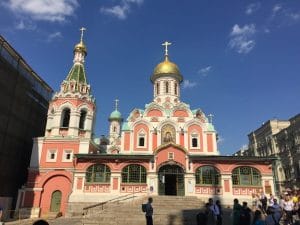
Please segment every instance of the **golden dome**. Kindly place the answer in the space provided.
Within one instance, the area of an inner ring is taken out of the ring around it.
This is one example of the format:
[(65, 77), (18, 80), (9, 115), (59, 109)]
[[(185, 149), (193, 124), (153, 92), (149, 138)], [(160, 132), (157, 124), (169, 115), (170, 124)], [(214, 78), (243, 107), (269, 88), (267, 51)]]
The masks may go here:
[(80, 43), (76, 44), (74, 48), (74, 51), (81, 51), (85, 53), (86, 56), (87, 54), (87, 49), (84, 43), (82, 42), (84, 41), (80, 41)]
[(167, 54), (165, 57), (165, 60), (157, 65), (154, 70), (153, 74), (151, 77), (152, 82), (158, 78), (164, 76), (168, 75), (168, 76), (172, 75), (179, 80), (180, 83), (183, 79), (178, 67), (176, 64), (170, 61), (169, 60)]

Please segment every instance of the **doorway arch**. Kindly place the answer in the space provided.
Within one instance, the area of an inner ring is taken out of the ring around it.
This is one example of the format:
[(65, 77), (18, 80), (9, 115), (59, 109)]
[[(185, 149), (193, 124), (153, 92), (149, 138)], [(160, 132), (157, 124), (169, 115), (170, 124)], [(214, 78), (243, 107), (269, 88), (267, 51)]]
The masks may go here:
[(177, 165), (169, 165), (169, 164), (161, 167), (158, 172), (158, 178), (159, 180), (158, 185), (158, 189), (159, 195), (169, 195), (184, 196), (185, 192), (184, 177), (184, 172), (183, 168)]
[(62, 193), (61, 191), (57, 190), (53, 192), (51, 196), (50, 212), (60, 212), (61, 205)]

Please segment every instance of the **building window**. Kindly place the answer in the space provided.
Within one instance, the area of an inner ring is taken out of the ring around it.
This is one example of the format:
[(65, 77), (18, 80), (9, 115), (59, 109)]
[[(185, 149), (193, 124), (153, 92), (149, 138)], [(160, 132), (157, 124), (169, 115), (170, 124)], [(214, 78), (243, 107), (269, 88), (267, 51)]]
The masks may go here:
[(69, 108), (65, 108), (62, 112), (62, 116), (61, 127), (65, 127), (65, 128), (69, 127), (70, 117), (70, 110)]
[(156, 87), (157, 95), (161, 94), (160, 93), (160, 86), (159, 82), (156, 83)]
[(52, 150), (48, 150), (47, 154), (47, 158), (46, 161), (49, 162), (55, 162), (57, 157), (57, 150), (51, 149)]
[(83, 130), (85, 126), (85, 124), (87, 113), (85, 110), (81, 110), (80, 117), (79, 125), (79, 129), (82, 129)]
[(251, 167), (237, 167), (239, 168), (235, 168), (232, 173), (232, 183), (233, 185), (250, 186), (261, 186), (261, 176), (260, 172), (256, 169)]
[(146, 170), (144, 166), (139, 165), (135, 164), (131, 164), (123, 168), (122, 173), (122, 183), (146, 183)]
[(144, 130), (143, 130), (139, 132), (138, 137), (138, 146), (136, 147), (146, 147), (146, 132), (145, 134)]
[(176, 82), (174, 85), (174, 94), (177, 95), (178, 93), (178, 86)]
[(95, 164), (89, 167), (88, 168), (86, 172), (86, 182), (89, 183), (110, 183), (110, 179), (111, 173), (110, 169), (107, 165), (101, 164)]
[(73, 151), (71, 150), (64, 150), (63, 154), (63, 158), (62, 161), (65, 162), (72, 162), (73, 156)]
[(189, 147), (194, 148), (198, 148), (200, 147), (199, 142), (199, 134), (197, 133), (192, 133), (190, 139), (190, 144), (191, 146)]
[(203, 185), (219, 185), (220, 183), (220, 173), (215, 167), (209, 166), (203, 166), (198, 168), (197, 167), (195, 174), (196, 180), (196, 184)]
[(169, 93), (169, 82), (167, 80), (165, 83), (165, 93)]
[(174, 153), (172, 152), (168, 152), (168, 160), (174, 160)]

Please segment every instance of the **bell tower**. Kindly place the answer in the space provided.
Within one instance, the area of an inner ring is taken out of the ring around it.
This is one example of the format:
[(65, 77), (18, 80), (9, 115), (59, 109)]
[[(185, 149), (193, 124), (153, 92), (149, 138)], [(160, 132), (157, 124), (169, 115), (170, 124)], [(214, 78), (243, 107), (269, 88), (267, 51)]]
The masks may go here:
[(81, 28), (80, 42), (74, 46), (74, 54), (73, 65), (66, 78), (61, 84), (59, 92), (55, 93), (52, 100), (49, 105), (49, 106), (45, 137), (56, 137), (61, 136), (90, 138), (92, 134), (94, 120), (96, 108), (95, 101), (91, 94), (90, 86), (87, 81), (84, 64), (87, 53), (87, 49), (83, 41), (83, 35), (86, 28)]
[(154, 102), (159, 103), (157, 104), (163, 105), (166, 103), (171, 103), (173, 106), (180, 102), (180, 83), (182, 82), (183, 78), (181, 74), (177, 65), (169, 60), (168, 47), (172, 43), (166, 41), (161, 45), (165, 47), (165, 53), (164, 57), (165, 57), (164, 61), (160, 63), (156, 66), (152, 75), (151, 80), (154, 86), (153, 90)]
[(110, 124), (109, 133), (109, 137), (110, 145), (117, 145), (119, 140), (121, 129), (121, 124), (123, 120), (122, 117), (121, 113), (118, 110), (118, 105), (119, 101), (117, 98), (115, 101), (115, 109), (110, 115), (109, 120)]

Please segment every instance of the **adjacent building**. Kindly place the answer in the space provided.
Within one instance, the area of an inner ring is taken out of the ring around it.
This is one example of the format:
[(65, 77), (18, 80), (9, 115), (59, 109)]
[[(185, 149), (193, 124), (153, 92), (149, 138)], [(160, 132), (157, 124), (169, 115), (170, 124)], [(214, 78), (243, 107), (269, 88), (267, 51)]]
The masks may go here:
[(168, 52), (169, 42), (164, 42), (165, 53), (162, 61), (154, 69), (150, 77), (153, 87), (153, 100), (142, 108), (134, 108), (125, 119), (119, 110), (117, 100), (115, 109), (109, 116), (109, 131), (106, 137), (96, 138), (92, 136), (95, 125), (96, 102), (91, 93), (91, 87), (87, 80), (84, 64), (87, 50), (81, 36), (80, 42), (75, 46), (73, 65), (69, 73), (61, 84), (61, 88), (53, 97), (49, 105), (46, 129), (44, 136), (35, 138), (27, 183), (20, 191), (17, 207), (27, 212), (29, 216), (39, 216), (58, 212), (71, 214), (82, 213), (82, 207), (133, 193), (137, 195), (165, 195), (196, 196), (205, 200), (209, 197), (215, 197), (220, 199), (226, 204), (232, 204), (233, 198), (245, 199), (250, 200), (252, 193), (264, 192), (269, 193), (274, 192), (273, 176), (271, 167), (272, 159), (264, 157), (250, 157), (244, 158), (232, 156), (222, 156), (218, 150), (217, 143), (217, 131), (212, 123), (200, 108), (192, 109), (190, 105), (181, 101), (181, 84), (184, 78), (176, 64), (171, 61)]
[(267, 157), (275, 157), (278, 159), (274, 162), (273, 167), (276, 186), (276, 191), (279, 193), (283, 191), (287, 188), (291, 188), (292, 189), (300, 187), (300, 118), (300, 114), (299, 114), (287, 120), (280, 120), (276, 119), (270, 120), (265, 123), (259, 128), (248, 135), (249, 143), (249, 149), (247, 154), (252, 156)]
[(0, 112), (0, 179), (1, 183), (0, 188), (0, 205), (6, 209), (10, 209), (14, 204), (17, 196), (18, 190), (22, 185), (26, 183), (27, 175), (27, 171), (30, 161), (31, 152), (33, 144), (32, 138), (44, 134), (48, 108), (48, 103), (51, 98), (53, 91), (33, 70), (26, 62), (2, 36), (0, 36), (0, 93), (1, 97)]

